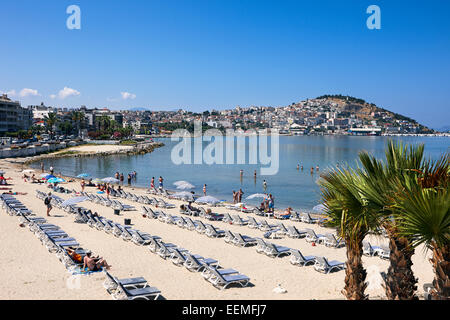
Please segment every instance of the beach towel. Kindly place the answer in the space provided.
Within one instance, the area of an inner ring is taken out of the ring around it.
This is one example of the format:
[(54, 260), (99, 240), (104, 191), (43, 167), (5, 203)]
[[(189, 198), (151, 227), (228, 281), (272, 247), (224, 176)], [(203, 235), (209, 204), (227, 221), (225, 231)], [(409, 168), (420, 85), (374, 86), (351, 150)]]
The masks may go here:
[(70, 271), (72, 275), (88, 275), (101, 272), (103, 271), (103, 268), (98, 269), (100, 270), (95, 271), (91, 271), (87, 268), (83, 269), (84, 268), (78, 268), (80, 269)]

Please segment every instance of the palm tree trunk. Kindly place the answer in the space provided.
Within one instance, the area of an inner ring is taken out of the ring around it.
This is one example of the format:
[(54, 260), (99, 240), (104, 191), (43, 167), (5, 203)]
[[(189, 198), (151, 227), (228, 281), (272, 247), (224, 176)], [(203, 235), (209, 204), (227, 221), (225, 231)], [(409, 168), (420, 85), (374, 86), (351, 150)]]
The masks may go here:
[(363, 266), (362, 261), (362, 240), (356, 243), (352, 243), (353, 239), (345, 239), (346, 243), (347, 254), (346, 269), (345, 286), (342, 292), (347, 299), (348, 300), (365, 300), (369, 297), (364, 294), (367, 284), (365, 281), (367, 275), (366, 271)]
[(417, 289), (417, 278), (415, 278), (411, 267), (413, 264), (411, 259), (415, 251), (406, 238), (397, 236), (397, 231), (395, 227), (386, 228), (389, 237), (390, 257), (390, 265), (387, 273), (384, 279), (384, 286), (388, 300), (414, 300), (419, 299), (415, 293)]
[(434, 268), (435, 276), (433, 283), (434, 288), (431, 294), (433, 300), (450, 300), (450, 246), (446, 246), (439, 248), (434, 242), (433, 247), (433, 256), (430, 260)]

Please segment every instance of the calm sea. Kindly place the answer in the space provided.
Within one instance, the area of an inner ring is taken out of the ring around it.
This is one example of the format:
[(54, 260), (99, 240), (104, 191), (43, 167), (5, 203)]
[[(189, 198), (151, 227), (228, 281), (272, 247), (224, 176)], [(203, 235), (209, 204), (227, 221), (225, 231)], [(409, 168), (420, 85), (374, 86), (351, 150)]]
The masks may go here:
[[(202, 194), (203, 184), (207, 183), (207, 194), (225, 200), (232, 200), (232, 191), (242, 188), (244, 192), (243, 199), (252, 194), (263, 192), (263, 180), (267, 180), (267, 192), (273, 193), (276, 207), (281, 208), (291, 206), (295, 209), (304, 209), (309, 210), (320, 203), (320, 190), (317, 182), (320, 173), (328, 168), (347, 163), (354, 166), (357, 160), (358, 152), (365, 150), (379, 157), (383, 157), (385, 145), (388, 141), (388, 137), (324, 136), (282, 136), (279, 141), (279, 170), (276, 175), (268, 176), (259, 176), (259, 165), (226, 164), (216, 165), (196, 164), (184, 165), (175, 165), (171, 159), (171, 150), (177, 143), (167, 139), (157, 139), (167, 144), (150, 154), (129, 156), (118, 156), (79, 158), (64, 158), (45, 161), (46, 169), (51, 165), (55, 168), (55, 172), (61, 172), (66, 175), (75, 176), (81, 173), (88, 173), (93, 177), (103, 178), (113, 176), (117, 170), (125, 175), (125, 184), (127, 174), (132, 171), (137, 171), (137, 179), (131, 183), (140, 186), (149, 186), (152, 176), (156, 182), (161, 175), (164, 179), (164, 186), (168, 189), (175, 189), (174, 182), (182, 179), (195, 185), (195, 194)], [(450, 137), (394, 137), (393, 140), (401, 140), (407, 143), (424, 143), (427, 157), (436, 158), (441, 154), (450, 150)], [(259, 204), (260, 199), (245, 201), (251, 204)], [(235, 158), (237, 152), (242, 152), (235, 144), (234, 150)], [(244, 170), (243, 179), (240, 178), (240, 169)], [(304, 167), (303, 171), (296, 168), (298, 164)], [(254, 178), (254, 169), (257, 169), (257, 178)], [(248, 159), (248, 142), (245, 150)], [(204, 147), (211, 142), (203, 141)], [(39, 163), (35, 163), (34, 167), (39, 167)], [(315, 167), (312, 175), (311, 167)], [(315, 170), (319, 166), (319, 173)]]

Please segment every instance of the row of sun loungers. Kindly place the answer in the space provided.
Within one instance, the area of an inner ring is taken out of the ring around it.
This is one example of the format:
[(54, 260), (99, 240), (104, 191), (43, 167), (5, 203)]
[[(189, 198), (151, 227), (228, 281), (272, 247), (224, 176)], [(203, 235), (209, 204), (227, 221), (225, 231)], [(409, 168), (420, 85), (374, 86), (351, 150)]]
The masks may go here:
[(267, 242), (260, 238), (254, 238), (227, 230), (221, 230), (210, 224), (204, 224), (202, 221), (198, 220), (193, 221), (190, 217), (180, 217), (167, 214), (161, 211), (157, 214), (150, 208), (143, 207), (144, 212), (152, 212), (151, 214), (147, 214), (147, 217), (151, 219), (156, 219), (169, 224), (173, 224), (191, 231), (196, 231), (201, 234), (205, 234), (209, 237), (214, 237), (218, 238), (223, 237), (225, 242), (242, 247), (257, 245), (256, 249), (258, 253), (264, 253), (268, 256), (273, 258), (285, 255), (290, 255), (293, 251), (297, 254), (291, 260), (291, 264), (304, 265), (311, 261), (314, 262), (316, 270), (327, 273), (335, 269), (343, 269), (345, 264), (335, 261), (328, 262), (327, 258), (321, 257), (313, 257), (313, 261), (310, 257), (303, 257), (305, 262), (297, 257), (301, 254), (299, 250), (273, 244), (274, 243)]
[(140, 203), (140, 204), (144, 204), (151, 205), (162, 208), (170, 209), (171, 208), (175, 208), (175, 205), (172, 204), (167, 202), (163, 199), (160, 199), (153, 197), (145, 195), (136, 195), (122, 190), (120, 191), (115, 190), (115, 192), (110, 194), (112, 195), (112, 196), (121, 198)]
[[(67, 234), (56, 226), (45, 223), (45, 219), (41, 220), (41, 224), (36, 224), (36, 220), (30, 220), (26, 217), (30, 229), (39, 233), (40, 240), (44, 243), (50, 252), (55, 252), (58, 258), (63, 262), (67, 269), (74, 271), (80, 269), (84, 264), (74, 261), (64, 248), (71, 247), (75, 252), (83, 257), (87, 253), (79, 245), (74, 238), (69, 238)], [(119, 280), (104, 270), (106, 277), (104, 284), (105, 287), (114, 300), (135, 300), (139, 299), (148, 300), (157, 300), (161, 292), (156, 288), (148, 285), (147, 281), (143, 278), (131, 278)], [(82, 208), (78, 208), (77, 213), (79, 215), (78, 219), (88, 224), (90, 227), (100, 229), (102, 226), (112, 232), (115, 227), (119, 228), (119, 226), (113, 226), (112, 221), (108, 221), (100, 217), (93, 216), (91, 211)], [(56, 198), (56, 202), (60, 203), (61, 199)], [(41, 198), (43, 194), (36, 194)]]
[[(166, 243), (158, 236), (154, 235), (134, 229), (130, 226), (122, 225), (104, 217), (92, 214), (90, 210), (79, 208), (77, 213), (82, 221), (86, 223), (91, 227), (123, 239), (125, 241), (130, 241), (140, 246), (147, 246), (151, 252), (157, 254), (162, 258), (166, 260), (172, 261), (175, 265), (184, 266), (190, 271), (205, 272), (201, 274), (216, 287), (223, 289), (234, 283), (246, 286), (250, 279), (236, 271), (234, 274), (228, 273), (221, 274), (222, 270), (231, 270), (229, 269), (224, 269), (219, 265), (217, 260), (202, 257), (198, 255), (191, 254), (188, 250), (181, 248), (171, 243)], [(118, 284), (117, 287), (123, 293), (125, 287)], [(171, 217), (166, 217), (168, 222)], [(110, 284), (113, 279), (109, 279)], [(129, 294), (138, 292), (133, 291)]]

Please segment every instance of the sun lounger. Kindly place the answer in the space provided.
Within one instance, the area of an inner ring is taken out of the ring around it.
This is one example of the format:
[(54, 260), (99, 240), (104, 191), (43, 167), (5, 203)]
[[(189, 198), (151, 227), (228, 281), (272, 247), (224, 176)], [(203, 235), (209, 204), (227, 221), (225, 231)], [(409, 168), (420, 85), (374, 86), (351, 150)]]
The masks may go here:
[(134, 300), (138, 299), (149, 300), (155, 300), (159, 298), (161, 291), (154, 287), (147, 287), (135, 289), (128, 289), (119, 282), (117, 288), (117, 290), (112, 293), (113, 300)]
[(310, 214), (308, 213), (303, 213), (299, 216), (301, 217), (301, 221), (305, 223), (309, 223), (310, 224), (318, 222), (319, 219), (315, 218), (312, 218)]
[(249, 246), (257, 244), (256, 239), (253, 238), (248, 236), (243, 235), (239, 233), (235, 233), (237, 234), (234, 234), (234, 238), (232, 241), (235, 245), (243, 247)]
[(270, 231), (275, 228), (276, 228), (276, 225), (269, 225), (266, 220), (262, 220), (258, 223), (260, 224), (259, 229), (262, 231)]
[(325, 236), (326, 238), (324, 241), (325, 246), (330, 247), (339, 248), (345, 246), (345, 242), (342, 238), (336, 239), (335, 235), (331, 233), (327, 233)]
[(300, 266), (304, 266), (308, 264), (309, 263), (314, 264), (315, 262), (315, 256), (303, 256), (303, 255), (299, 250), (295, 249), (292, 249), (290, 250), (291, 254), (290, 260), (291, 264)]
[(215, 238), (224, 236), (225, 234), (225, 232), (223, 230), (217, 229), (213, 226), (208, 224), (207, 226), (206, 224), (206, 230), (205, 234), (209, 237), (215, 237)]
[(389, 247), (388, 247), (381, 245), (380, 248), (381, 246), (381, 251), (379, 252), (379, 256), (380, 258), (389, 260), (390, 258), (390, 251)]
[(193, 272), (197, 272), (202, 271), (205, 267), (210, 266), (216, 266), (218, 263), (218, 261), (213, 259), (208, 258), (206, 259), (197, 259), (196, 257), (189, 253), (185, 253), (186, 260), (183, 265), (190, 271)]
[(302, 237), (306, 235), (306, 231), (300, 231), (294, 226), (288, 226), (287, 228), (288, 232), (288, 234), (287, 232), (288, 237), (293, 238), (298, 238)]
[(327, 274), (331, 272), (333, 270), (338, 270), (336, 271), (342, 270), (345, 268), (343, 262), (335, 261), (337, 260), (329, 261), (324, 257), (316, 257), (316, 261), (314, 267), (316, 271), (322, 272)]
[(233, 218), (229, 215), (231, 214), (225, 213), (223, 218), (222, 221), (226, 223), (232, 224), (233, 222)]
[(131, 278), (127, 278), (119, 279), (111, 275), (108, 271), (104, 270), (104, 271), (106, 278), (103, 284), (104, 288), (109, 292), (115, 291), (120, 283), (123, 286), (128, 289), (135, 289), (144, 287), (148, 286), (148, 282), (142, 277)]
[[(238, 274), (240, 273), (237, 270), (233, 269), (228, 269), (220, 268), (217, 266), (218, 267), (214, 267), (219, 274), (223, 276), (227, 275)], [(210, 279), (213, 275), (213, 273), (211, 269), (212, 267), (206, 266), (201, 273), (202, 277), (206, 279), (206, 280)]]
[(236, 225), (240, 225), (241, 226), (246, 225), (248, 224), (248, 220), (246, 220), (242, 219), (239, 215), (233, 215), (232, 218), (232, 224)]
[(206, 230), (207, 230), (205, 225), (204, 225), (202, 221), (198, 220), (195, 221), (197, 225), (195, 230), (199, 233), (201, 234), (206, 232)]
[(245, 275), (238, 273), (239, 274), (224, 275), (220, 274), (215, 268), (210, 268), (212, 274), (208, 281), (212, 283), (214, 287), (222, 289), (226, 289), (229, 285), (234, 284), (238, 284), (242, 286), (243, 287), (247, 286), (250, 280), (250, 278)]
[(248, 227), (254, 229), (259, 229), (260, 225), (255, 219), (256, 218), (250, 217), (249, 218)]
[(310, 229), (306, 229), (306, 236), (305, 238), (307, 242), (313, 242), (320, 243), (324, 241), (325, 241), (326, 237), (324, 235), (320, 234), (316, 234), (314, 230)]
[(256, 238), (257, 245), (256, 250), (259, 253), (264, 253), (266, 251), (267, 247), (267, 245), (265, 241), (261, 238)]
[(224, 242), (225, 241), (227, 243), (233, 243), (234, 239), (235, 239), (235, 235), (230, 231), (229, 230), (225, 230)]

